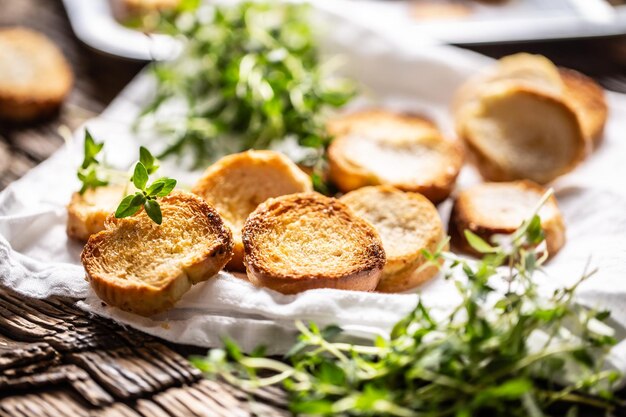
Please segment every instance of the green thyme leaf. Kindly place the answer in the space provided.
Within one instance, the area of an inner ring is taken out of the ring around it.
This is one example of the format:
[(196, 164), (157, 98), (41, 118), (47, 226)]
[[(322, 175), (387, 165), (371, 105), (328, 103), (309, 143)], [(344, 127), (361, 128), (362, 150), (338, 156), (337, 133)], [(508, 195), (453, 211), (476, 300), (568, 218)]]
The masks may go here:
[(78, 193), (82, 194), (89, 189), (94, 189), (99, 187), (108, 185), (109, 181), (105, 177), (103, 172), (104, 168), (96, 158), (98, 154), (103, 150), (104, 143), (97, 143), (89, 131), (85, 129), (84, 148), (84, 158), (82, 163), (77, 172), (77, 178), (83, 183)]
[(123, 198), (115, 212), (115, 218), (122, 218), (131, 216), (138, 212), (143, 204), (140, 197), (144, 196), (140, 193), (133, 195), (129, 195)]
[(463, 232), (468, 243), (472, 248), (478, 252), (483, 254), (490, 253), (496, 253), (497, 249), (486, 242), (480, 237), (468, 229)]
[(150, 175), (157, 171), (159, 167), (154, 156), (150, 153), (148, 149), (142, 146), (140, 148), (140, 156), (139, 161), (143, 164), (146, 169), (147, 173)]
[(131, 179), (135, 187), (140, 190), (143, 190), (145, 187), (149, 178), (147, 170), (145, 166), (139, 161), (135, 166), (133, 175)]
[(148, 216), (157, 224), (160, 225), (162, 222), (162, 214), (159, 203), (155, 200), (148, 200), (144, 203), (144, 207)]

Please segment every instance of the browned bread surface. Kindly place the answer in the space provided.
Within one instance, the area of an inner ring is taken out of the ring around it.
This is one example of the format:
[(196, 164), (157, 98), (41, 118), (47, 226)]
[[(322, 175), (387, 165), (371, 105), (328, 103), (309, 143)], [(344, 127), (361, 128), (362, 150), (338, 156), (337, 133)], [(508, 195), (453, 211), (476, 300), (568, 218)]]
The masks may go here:
[(77, 192), (74, 193), (68, 206), (67, 235), (72, 238), (85, 241), (93, 234), (97, 233), (105, 229), (105, 221), (110, 214), (113, 213), (117, 206), (124, 196), (124, 186), (111, 185), (88, 190), (82, 195)]
[(583, 132), (578, 118), (574, 110), (561, 99), (541, 91), (512, 83), (503, 83), (485, 92), (477, 102), (464, 108), (457, 120), (458, 131), (472, 152), (478, 169), (485, 179), (493, 181), (506, 181), (526, 179), (545, 184), (570, 171), (585, 157), (588, 149), (588, 142)]
[(348, 192), (365, 186), (387, 184), (405, 191), (419, 192), (435, 203), (442, 201), (451, 193), (463, 162), (463, 152), (459, 145), (443, 138), (431, 122), (417, 116), (409, 116), (381, 110), (360, 112), (338, 119), (329, 125), (329, 131), (337, 136), (328, 149), (329, 169), (330, 178), (342, 192)]
[(227, 266), (229, 270), (244, 271), (243, 260), (244, 253), (241, 238), (241, 231), (248, 216), (259, 204), (271, 197), (309, 191), (313, 190), (310, 178), (283, 154), (272, 151), (254, 150), (226, 156), (209, 167), (194, 187), (192, 191), (203, 198), (216, 209), (232, 232), (235, 244), (233, 257)]
[(108, 304), (133, 313), (149, 316), (171, 308), (192, 285), (210, 278), (219, 272), (231, 257), (233, 244), (231, 232), (214, 209), (198, 196), (187, 192), (176, 191), (159, 200), (163, 216), (162, 225), (156, 225), (143, 210), (131, 217), (122, 219), (108, 218), (105, 230), (90, 237), (81, 257), (89, 281), (96, 294)]
[[(464, 237), (464, 231), (469, 230), (489, 242), (495, 234), (512, 234), (524, 221), (530, 217), (546, 191), (543, 187), (529, 181), (516, 181), (505, 183), (483, 183), (461, 191), (454, 202), (450, 220), (449, 231), (453, 244), (457, 249), (470, 253), (475, 253)], [(539, 212), (549, 255), (554, 256), (565, 243), (565, 225), (555, 198), (553, 195), (544, 205)]]
[(438, 269), (437, 265), (428, 264), (422, 253), (422, 249), (434, 253), (444, 238), (444, 230), (441, 219), (434, 205), (426, 198), (420, 194), (401, 191), (389, 186), (373, 186), (358, 189), (342, 196), (340, 200), (351, 208), (355, 213), (369, 222), (375, 227), (381, 238), (387, 259), (377, 291), (386, 292), (401, 292), (411, 289), (436, 276)]
[(592, 79), (576, 71), (562, 68), (559, 71), (565, 87), (564, 92), (564, 97), (570, 106), (574, 109), (578, 116), (583, 130), (586, 136), (590, 138), (595, 146), (600, 142), (608, 116), (608, 107), (603, 89)]
[(249, 280), (255, 285), (266, 287), (287, 294), (292, 294), (315, 288), (331, 288), (349, 290), (373, 291), (379, 283), (385, 261), (385, 254), (381, 240), (373, 226), (353, 213), (347, 206), (335, 199), (315, 193), (300, 193), (270, 199), (260, 205), (248, 218), (243, 229), (243, 242), (245, 250), (245, 262)]
[(60, 50), (45, 36), (32, 30), (18, 27), (0, 29), (0, 117), (15, 121), (26, 121), (49, 115), (57, 109), (71, 89), (73, 81), (71, 68)]

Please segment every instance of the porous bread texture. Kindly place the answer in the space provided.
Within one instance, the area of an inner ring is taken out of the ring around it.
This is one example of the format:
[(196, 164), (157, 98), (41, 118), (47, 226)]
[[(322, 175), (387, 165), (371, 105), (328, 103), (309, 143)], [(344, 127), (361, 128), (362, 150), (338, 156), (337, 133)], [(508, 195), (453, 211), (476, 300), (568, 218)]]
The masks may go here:
[(125, 187), (120, 185), (110, 185), (87, 190), (82, 194), (77, 192), (73, 193), (71, 200), (67, 207), (68, 216), (66, 232), (69, 237), (80, 240), (85, 241), (93, 234), (97, 233), (105, 229), (105, 221), (110, 214), (114, 212), (117, 206), (124, 196)]
[(57, 109), (70, 91), (73, 83), (73, 76), (70, 66), (61, 52), (52, 41), (40, 33), (32, 30), (20, 27), (0, 28), (0, 117), (17, 122), (27, 121), (49, 115)]
[(372, 224), (381, 237), (386, 256), (386, 262), (380, 282), (375, 290), (383, 292), (402, 292), (418, 286), (436, 276), (439, 268), (424, 257), (423, 250), (434, 254), (444, 239), (444, 230), (440, 216), (435, 206), (421, 194), (401, 191), (390, 186), (373, 186), (358, 189), (342, 196), (340, 200), (353, 210), (356, 214)]
[[(450, 219), (449, 232), (453, 246), (460, 250), (478, 255), (465, 239), (464, 230), (469, 230), (490, 243), (493, 236), (501, 234), (508, 235), (516, 231), (521, 225), (523, 221), (529, 218), (546, 192), (546, 189), (537, 184), (530, 181), (521, 181), (494, 183), (483, 183), (461, 191), (455, 200), (452, 210)], [(552, 195), (541, 208), (538, 213), (544, 233), (548, 254), (553, 257), (565, 243), (565, 224), (557, 204), (556, 198)]]
[(232, 256), (232, 235), (216, 211), (198, 196), (187, 192), (175, 191), (159, 200), (163, 217), (162, 225), (155, 224), (143, 210), (131, 217), (120, 219), (109, 216), (104, 230), (90, 237), (81, 257), (89, 281), (95, 293), (108, 304), (139, 315), (149, 316), (169, 309), (196, 283), (207, 280), (219, 272)]
[(348, 192), (365, 186), (387, 184), (402, 190), (421, 193), (435, 203), (443, 201), (451, 192), (463, 162), (463, 152), (459, 145), (443, 138), (432, 122), (421, 117), (401, 114), (382, 110), (373, 110), (349, 114), (330, 123), (328, 129), (335, 137), (328, 150), (329, 168), (329, 177), (342, 192)]
[(245, 271), (243, 260), (244, 251), (241, 239), (241, 231), (248, 216), (261, 203), (272, 197), (302, 192), (312, 191), (311, 179), (283, 154), (274, 151), (260, 150), (251, 150), (221, 158), (207, 169), (192, 191), (203, 198), (216, 209), (232, 232), (235, 244), (233, 256), (226, 269), (237, 271)]
[(373, 291), (379, 283), (385, 261), (385, 254), (381, 240), (373, 226), (353, 213), (348, 207), (336, 199), (313, 193), (299, 193), (270, 199), (260, 205), (248, 218), (243, 229), (244, 259), (249, 280), (255, 285), (269, 288), (285, 294), (291, 294), (315, 288), (331, 288), (348, 290)]

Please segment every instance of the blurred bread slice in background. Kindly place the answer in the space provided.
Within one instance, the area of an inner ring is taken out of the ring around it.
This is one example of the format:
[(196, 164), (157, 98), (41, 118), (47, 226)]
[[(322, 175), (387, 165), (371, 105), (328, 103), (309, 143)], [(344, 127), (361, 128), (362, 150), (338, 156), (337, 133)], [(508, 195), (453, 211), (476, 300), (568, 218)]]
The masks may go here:
[(120, 23), (128, 25), (134, 28), (150, 32), (154, 31), (159, 22), (161, 13), (175, 10), (182, 0), (110, 0), (110, 4), (114, 16)]
[(503, 58), (491, 68), (469, 80), (459, 90), (452, 105), (458, 134), (465, 141), (477, 167), (485, 179), (493, 181), (507, 181), (521, 179), (529, 179), (539, 183), (547, 183), (572, 170), (601, 138), (607, 116), (607, 108), (603, 90), (591, 79), (573, 70), (560, 69), (544, 56), (522, 53)]
[(564, 98), (568, 103), (576, 112), (578, 116), (585, 135), (592, 140), (594, 147), (598, 146), (602, 138), (604, 129), (608, 116), (608, 107), (604, 91), (595, 81), (583, 74), (574, 70), (561, 68), (560, 71), (561, 78), (564, 84)]
[(52, 41), (42, 34), (32, 30), (20, 27), (0, 28), (0, 118), (17, 122), (25, 122), (50, 115), (57, 110), (71, 90), (73, 82), (73, 76), (70, 66), (60, 50)]
[(446, 199), (452, 190), (463, 162), (462, 148), (457, 143), (444, 139), (439, 131), (431, 121), (420, 116), (403, 114), (382, 110), (367, 110), (346, 115), (331, 121), (328, 125), (328, 132), (335, 137), (328, 150), (329, 168), (329, 178), (343, 192), (349, 192), (365, 186), (387, 184), (402, 190), (421, 193), (436, 204)]
[(243, 229), (243, 241), (245, 249), (245, 261), (248, 278), (255, 286), (267, 287), (285, 294), (292, 294), (315, 288), (329, 288), (360, 291), (373, 291), (379, 283), (385, 262), (385, 254), (382, 241), (372, 225), (358, 216), (339, 200), (316, 193), (299, 193), (270, 199), (260, 205), (248, 218)]
[(390, 186), (373, 186), (358, 189), (343, 196), (339, 199), (356, 213), (374, 226), (381, 238), (387, 259), (383, 270), (383, 274), (376, 290), (383, 292), (402, 292), (415, 287), (435, 277), (439, 269), (436, 265), (430, 264), (422, 253), (424, 249), (434, 254), (444, 238), (444, 228), (436, 207), (421, 194), (401, 191)]
[(67, 235), (72, 238), (85, 241), (93, 234), (97, 233), (105, 229), (105, 221), (109, 215), (113, 213), (124, 196), (125, 187), (121, 185), (111, 185), (87, 190), (82, 194), (75, 192), (72, 196), (71, 200), (67, 208), (68, 213), (67, 228)]
[(237, 271), (244, 271), (243, 259), (244, 253), (241, 237), (241, 231), (247, 218), (257, 207), (261, 203), (272, 197), (303, 192), (312, 191), (312, 183), (310, 177), (301, 170), (291, 160), (281, 153), (263, 150), (252, 150), (223, 157), (209, 167), (191, 191), (199, 195), (217, 210), (233, 233), (234, 243), (234, 254), (226, 269)]
[[(491, 244), (493, 235), (511, 235), (526, 220), (531, 216), (547, 190), (531, 181), (521, 181), (496, 183), (484, 183), (466, 189), (460, 192), (454, 202), (448, 231), (450, 235), (452, 244), (455, 248), (471, 254), (479, 255), (468, 243), (465, 237), (465, 230), (469, 230)], [(565, 243), (565, 224), (555, 197), (551, 196), (541, 208), (538, 213), (545, 236), (548, 254), (553, 257)]]

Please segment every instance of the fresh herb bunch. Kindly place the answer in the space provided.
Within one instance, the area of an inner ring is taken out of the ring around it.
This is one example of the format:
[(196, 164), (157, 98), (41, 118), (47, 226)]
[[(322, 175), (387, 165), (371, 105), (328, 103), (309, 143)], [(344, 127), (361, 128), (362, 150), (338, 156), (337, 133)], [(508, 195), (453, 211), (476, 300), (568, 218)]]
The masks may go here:
[[(323, 163), (322, 157), (330, 139), (324, 128), (325, 117), (329, 111), (343, 105), (354, 96), (352, 83), (333, 75), (331, 61), (322, 63), (309, 23), (306, 5), (245, 2), (229, 5), (205, 5), (192, 14), (188, 2), (184, 2), (184, 11), (163, 20), (160, 30), (186, 39), (185, 51), (176, 61), (155, 64), (153, 69), (157, 82), (155, 99), (144, 110), (136, 126), (154, 128), (173, 138), (161, 156), (191, 154), (199, 167), (224, 155), (249, 149), (279, 148), (287, 151), (296, 162), (319, 169)], [(182, 100), (188, 106), (183, 116), (168, 111), (167, 103)]]
[(115, 218), (122, 218), (131, 216), (138, 212), (143, 206), (147, 215), (156, 223), (160, 225), (162, 222), (162, 213), (157, 198), (167, 196), (175, 187), (177, 183), (175, 179), (164, 177), (158, 179), (148, 185), (149, 176), (157, 171), (159, 166), (155, 157), (143, 146), (140, 149), (140, 159), (135, 166), (131, 181), (138, 191), (123, 198), (115, 212)]
[[(453, 416), (534, 417), (555, 415), (555, 406), (559, 407), (559, 415), (575, 416), (579, 407), (591, 407), (610, 412), (618, 401), (611, 394), (611, 386), (620, 378), (616, 372), (602, 370), (603, 358), (614, 343), (612, 329), (603, 323), (610, 314), (581, 308), (572, 301), (577, 285), (593, 273), (586, 273), (575, 286), (556, 290), (549, 298), (540, 296), (532, 277), (546, 259), (540, 220), (535, 214), (505, 242), (493, 246), (470, 232), (466, 234), (473, 247), (485, 255), (481, 261), (468, 261), (444, 252), (424, 253), (431, 262), (447, 259), (446, 276), (451, 280), (453, 271), (461, 268), (466, 278), (454, 282), (463, 301), (448, 314), (441, 315), (420, 302), (412, 312), (395, 325), (388, 338), (379, 337), (368, 346), (335, 342), (341, 328), (334, 326), (321, 330), (314, 324), (296, 323), (300, 332), (299, 341), (286, 356), (287, 363), (257, 355), (245, 356), (233, 341), (226, 341), (224, 350), (212, 350), (207, 357), (192, 357), (192, 362), (208, 376), (216, 376), (249, 389), (281, 383), (287, 392), (291, 411), (297, 414), (331, 416)], [(494, 290), (494, 281), (504, 283), (505, 291)]]
[(109, 181), (106, 177), (104, 171), (105, 169), (97, 158), (98, 154), (103, 150), (104, 142), (97, 143), (89, 131), (85, 129), (84, 148), (84, 159), (77, 172), (77, 176), (82, 184), (79, 194), (83, 194), (89, 189), (93, 189), (99, 187), (108, 185)]

